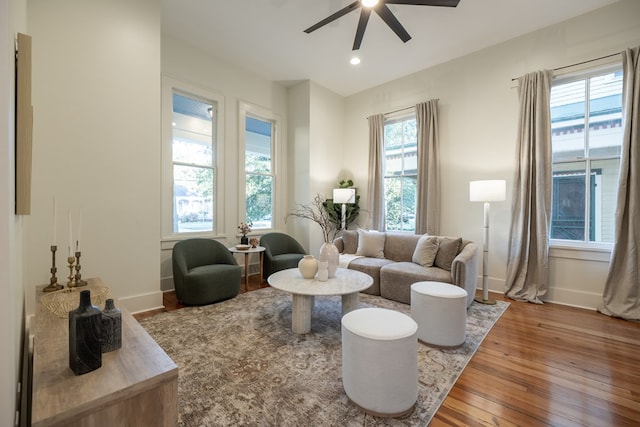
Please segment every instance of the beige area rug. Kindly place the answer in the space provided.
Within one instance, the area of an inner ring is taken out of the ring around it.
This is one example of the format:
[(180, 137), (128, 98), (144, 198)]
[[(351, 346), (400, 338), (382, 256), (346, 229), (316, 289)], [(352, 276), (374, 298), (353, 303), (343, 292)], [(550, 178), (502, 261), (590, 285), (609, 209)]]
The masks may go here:
[[(413, 413), (398, 419), (375, 418), (364, 413), (349, 401), (342, 387), (341, 368), (341, 297), (316, 297), (311, 332), (302, 336), (291, 332), (291, 295), (271, 288), (265, 288), (240, 295), (234, 299), (207, 306), (186, 308), (149, 317), (140, 322), (179, 367), (179, 426), (376, 426), (427, 425), (488, 332), (510, 304), (500, 301), (494, 306), (473, 303), (468, 311), (467, 338), (464, 345), (454, 350), (442, 350), (419, 344), (419, 395)], [(393, 309), (409, 314), (410, 306), (361, 293), (361, 306), (376, 306)]]

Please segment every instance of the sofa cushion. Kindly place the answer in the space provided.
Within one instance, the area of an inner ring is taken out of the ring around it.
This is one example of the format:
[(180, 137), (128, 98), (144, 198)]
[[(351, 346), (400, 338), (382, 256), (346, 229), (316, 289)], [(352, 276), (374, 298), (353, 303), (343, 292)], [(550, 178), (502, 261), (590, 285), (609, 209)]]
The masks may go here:
[(462, 242), (462, 238), (452, 239), (454, 238), (442, 238), (439, 242), (439, 247), (435, 259), (434, 266), (450, 271), (452, 263), (455, 257), (456, 257), (460, 250)]
[(344, 230), (341, 235), (344, 247), (343, 253), (350, 254), (355, 254), (357, 250), (358, 246), (358, 232), (354, 230)]
[(438, 251), (439, 245), (438, 241), (436, 236), (429, 236), (425, 234), (419, 239), (413, 254), (412, 261), (413, 262), (424, 267), (432, 267), (436, 257)]
[(377, 258), (384, 258), (384, 250), (386, 233), (374, 231), (368, 231), (360, 229), (358, 232), (358, 247), (355, 255)]
[(363, 257), (354, 259), (350, 262), (348, 268), (354, 270), (362, 272), (367, 274), (373, 278), (373, 285), (361, 292), (373, 295), (380, 295), (380, 271), (382, 266), (393, 264), (393, 261), (387, 259)]
[(405, 232), (386, 232), (386, 237), (384, 251), (385, 258), (400, 262), (411, 262), (416, 245), (421, 236)]
[(413, 283), (424, 281), (434, 281), (451, 283), (451, 273), (443, 269), (435, 267), (424, 268), (412, 262), (397, 262), (382, 266), (380, 270), (380, 295), (385, 298), (404, 303), (410, 305), (410, 288)]

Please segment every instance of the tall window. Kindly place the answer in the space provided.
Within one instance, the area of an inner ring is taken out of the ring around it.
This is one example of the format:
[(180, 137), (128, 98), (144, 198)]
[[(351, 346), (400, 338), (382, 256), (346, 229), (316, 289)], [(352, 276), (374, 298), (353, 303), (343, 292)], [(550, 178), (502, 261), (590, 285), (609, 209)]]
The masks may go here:
[(278, 192), (280, 178), (277, 172), (277, 153), (279, 149), (279, 117), (267, 109), (246, 103), (241, 103), (239, 113), (241, 126), (240, 133), (240, 150), (244, 150), (244, 156), (241, 160), (241, 171), (244, 170), (244, 185), (245, 195), (241, 209), (241, 221), (245, 220), (253, 224), (252, 229), (256, 231), (262, 231), (277, 228), (277, 224), (273, 223), (277, 209), (276, 196)]
[(217, 194), (217, 149), (220, 100), (194, 87), (187, 87), (167, 79), (163, 83), (163, 116), (165, 122), (163, 136), (163, 233), (165, 237), (189, 233), (212, 234), (216, 232), (217, 226), (216, 198)]
[(417, 173), (417, 136), (415, 115), (406, 116), (385, 120), (384, 131), (384, 164), (383, 168), (385, 204), (385, 224), (386, 230), (395, 231), (415, 231), (416, 195)]
[(614, 224), (622, 134), (622, 71), (619, 66), (614, 69), (590, 73), (569, 79), (556, 79), (551, 92), (552, 146), (553, 168), (552, 211), (550, 239), (590, 243), (612, 243), (614, 239)]
[(247, 115), (245, 122), (245, 165), (246, 183), (246, 217), (253, 225), (254, 230), (273, 228), (272, 220), (273, 212), (274, 169), (272, 152), (273, 148), (273, 124), (269, 121)]

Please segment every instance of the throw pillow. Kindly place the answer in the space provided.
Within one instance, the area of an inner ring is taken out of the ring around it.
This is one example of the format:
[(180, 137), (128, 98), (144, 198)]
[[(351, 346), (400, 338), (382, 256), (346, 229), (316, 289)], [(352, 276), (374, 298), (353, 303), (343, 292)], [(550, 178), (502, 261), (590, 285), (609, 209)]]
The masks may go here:
[(454, 259), (457, 255), (460, 249), (462, 242), (462, 238), (455, 239), (447, 238), (443, 238), (439, 243), (439, 247), (436, 256), (434, 264), (437, 267), (447, 270), (451, 271), (451, 266)]
[(421, 236), (416, 245), (412, 258), (413, 262), (420, 265), (424, 267), (432, 267), (434, 263), (438, 250), (439, 246), (438, 241), (436, 236), (430, 236), (426, 235)]
[(358, 235), (357, 231), (353, 230), (346, 230), (342, 232), (342, 237), (344, 248), (344, 253), (349, 254), (355, 254), (357, 250), (358, 244)]
[(384, 247), (386, 235), (385, 233), (374, 231), (358, 230), (358, 247), (355, 255), (377, 258), (384, 258)]

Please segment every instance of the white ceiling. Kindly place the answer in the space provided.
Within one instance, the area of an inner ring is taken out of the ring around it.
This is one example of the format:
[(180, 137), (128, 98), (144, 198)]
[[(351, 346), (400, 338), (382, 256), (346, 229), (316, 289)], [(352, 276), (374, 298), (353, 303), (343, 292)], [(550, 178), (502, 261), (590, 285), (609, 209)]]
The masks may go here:
[(359, 66), (351, 66), (349, 62), (360, 10), (354, 11), (307, 35), (303, 30), (349, 4), (354, 0), (161, 0), (163, 32), (209, 52), (213, 57), (250, 71), (266, 79), (287, 84), (309, 79), (341, 95), (346, 96), (524, 34), (571, 18), (617, 1), (613, 0), (461, 0), (457, 8), (393, 5), (388, 6), (412, 37), (405, 45), (375, 13), (371, 15), (358, 56), (363, 60)]

